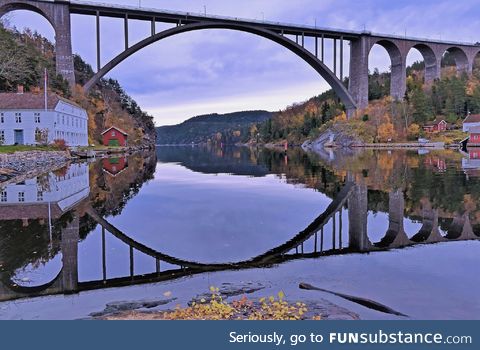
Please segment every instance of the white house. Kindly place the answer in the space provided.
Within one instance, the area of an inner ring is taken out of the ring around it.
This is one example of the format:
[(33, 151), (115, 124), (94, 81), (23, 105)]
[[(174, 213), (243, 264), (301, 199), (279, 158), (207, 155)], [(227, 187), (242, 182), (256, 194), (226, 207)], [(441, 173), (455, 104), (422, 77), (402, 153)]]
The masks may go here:
[(474, 114), (470, 115), (464, 120), (463, 125), (463, 131), (466, 132), (470, 132), (470, 129), (473, 128), (480, 127), (480, 116), (479, 114), (473, 115)]
[(0, 93), (0, 144), (7, 145), (21, 144), (24, 145), (34, 145), (39, 143), (35, 140), (43, 139), (49, 143), (62, 138), (68, 146), (88, 146), (88, 116), (86, 110), (69, 100), (61, 97), (53, 93), (49, 93), (46, 103), (44, 94), (40, 93), (20, 93)]

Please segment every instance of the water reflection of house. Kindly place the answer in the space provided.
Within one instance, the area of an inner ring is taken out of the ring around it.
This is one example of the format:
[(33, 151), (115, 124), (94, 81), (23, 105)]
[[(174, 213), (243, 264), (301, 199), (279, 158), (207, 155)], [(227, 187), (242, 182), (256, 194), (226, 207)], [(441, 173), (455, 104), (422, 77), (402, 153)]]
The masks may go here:
[(116, 176), (128, 168), (128, 162), (127, 157), (120, 157), (116, 158), (106, 158), (102, 160), (102, 164), (103, 170), (112, 176)]
[(430, 156), (426, 156), (424, 163), (427, 167), (431, 167), (440, 172), (445, 172), (447, 169), (447, 167), (445, 159), (443, 159), (437, 156), (432, 156), (428, 155)]
[(467, 158), (463, 158), (462, 163), (462, 167), (464, 171), (467, 176), (474, 177), (480, 177), (480, 148), (474, 148), (468, 150)]
[(22, 220), (52, 218), (58, 218), (88, 196), (90, 192), (88, 166), (87, 164), (73, 164), (66, 168), (61, 170), (44, 176), (40, 176), (14, 185), (9, 185), (0, 190), (0, 220)]

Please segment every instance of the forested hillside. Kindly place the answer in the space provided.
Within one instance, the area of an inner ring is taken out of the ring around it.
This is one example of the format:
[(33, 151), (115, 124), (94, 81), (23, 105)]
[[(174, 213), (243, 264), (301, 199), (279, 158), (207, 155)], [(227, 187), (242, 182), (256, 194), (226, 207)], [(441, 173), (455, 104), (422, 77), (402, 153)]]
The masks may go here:
[(248, 141), (250, 137), (254, 137), (257, 132), (251, 127), (258, 123), (262, 123), (272, 117), (273, 113), (266, 111), (245, 111), (226, 114), (213, 114), (198, 116), (190, 119), (181, 124), (172, 126), (166, 126), (157, 128), (157, 143), (165, 145), (168, 144), (188, 144), (195, 143), (195, 144), (212, 142), (213, 143), (234, 144), (240, 142), (244, 142)]
[(101, 144), (101, 133), (107, 128), (114, 125), (126, 131), (129, 135), (129, 144), (137, 145), (155, 142), (156, 133), (152, 117), (143, 111), (133, 99), (127, 95), (117, 81), (111, 79), (102, 81), (90, 94), (86, 95), (81, 87), (94, 74), (92, 68), (82, 60), (81, 56), (75, 56), (74, 61), (76, 81), (78, 85), (70, 90), (67, 82), (61, 76), (56, 74), (55, 65), (55, 48), (53, 44), (37, 33), (26, 30), (22, 32), (6, 27), (0, 22), (0, 92), (16, 91), (18, 85), (23, 85), (26, 91), (36, 91), (43, 94), (44, 78), (44, 71), (47, 67), (49, 82), (48, 89), (79, 104), (87, 110), (89, 117), (89, 137), (92, 144)]
[[(468, 113), (480, 113), (480, 64), (477, 64), (472, 77), (457, 74), (452, 57), (447, 54), (443, 61), (442, 78), (429, 85), (424, 84), (424, 62), (417, 62), (407, 68), (407, 91), (402, 101), (394, 101), (389, 97), (390, 89), (390, 73), (380, 73), (377, 69), (369, 75), (369, 107), (352, 120), (347, 121), (344, 108), (331, 89), (326, 92), (303, 103), (294, 105), (281, 112), (274, 115), (272, 119), (257, 125), (259, 135), (250, 142), (280, 142), (301, 143), (307, 139), (315, 138), (318, 134), (335, 123), (336, 125), (343, 124), (345, 130), (358, 136), (366, 142), (376, 142), (412, 140), (424, 135), (422, 127), (437, 118), (446, 119), (452, 129), (459, 129), (463, 120)], [(452, 131), (443, 135), (435, 135), (440, 141), (453, 142), (464, 136), (459, 132)]]

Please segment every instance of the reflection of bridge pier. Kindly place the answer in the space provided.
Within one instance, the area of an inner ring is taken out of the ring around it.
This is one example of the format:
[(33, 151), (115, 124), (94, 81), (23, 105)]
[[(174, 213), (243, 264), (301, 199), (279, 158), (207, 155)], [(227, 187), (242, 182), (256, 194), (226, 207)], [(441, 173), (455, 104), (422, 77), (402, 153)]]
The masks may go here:
[(62, 238), (61, 246), (63, 266), (62, 273), (62, 288), (64, 293), (70, 293), (78, 291), (78, 253), (79, 231), (79, 219), (78, 214), (74, 211), (74, 216), (72, 221), (68, 223), (67, 227), (62, 230)]
[(399, 190), (389, 192), (389, 227), (387, 232), (383, 239), (377, 244), (380, 248), (389, 247), (391, 248), (405, 246), (411, 243), (404, 229), (404, 225), (403, 221), (405, 212), (405, 200), (403, 191)]
[(412, 242), (419, 243), (429, 243), (440, 242), (444, 240), (440, 232), (439, 227), (438, 213), (438, 209), (432, 209), (431, 202), (421, 204), (423, 207), (422, 213), (423, 212), (422, 226), (418, 233), (414, 235), (411, 239)]
[(68, 294), (78, 292), (78, 253), (79, 231), (79, 218), (76, 212), (73, 212), (73, 218), (61, 231), (61, 240), (62, 268), (58, 275), (50, 282), (46, 284), (38, 286), (21, 286), (12, 281), (10, 276), (4, 273), (1, 279), (0, 286), (0, 300), (8, 300), (36, 296), (40, 296), (56, 294)]
[(362, 185), (356, 184), (352, 190), (348, 202), (349, 233), (349, 247), (354, 250), (361, 251), (366, 251), (371, 249), (372, 245), (368, 237), (368, 190), (366, 185)]
[(472, 226), (470, 220), (468, 211), (463, 214), (457, 214), (454, 219), (447, 234), (446, 238), (450, 240), (467, 240), (478, 239), (478, 237), (474, 234)]

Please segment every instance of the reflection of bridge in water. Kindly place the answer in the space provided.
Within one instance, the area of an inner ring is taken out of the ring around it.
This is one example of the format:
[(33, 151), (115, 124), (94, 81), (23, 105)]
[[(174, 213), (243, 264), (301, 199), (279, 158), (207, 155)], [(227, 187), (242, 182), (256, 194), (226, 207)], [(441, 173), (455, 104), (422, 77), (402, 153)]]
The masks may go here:
[[(453, 219), (446, 234), (442, 235), (439, 226), (438, 210), (427, 204), (423, 204), (423, 216), (421, 229), (409, 238), (404, 228), (405, 202), (403, 191), (392, 191), (389, 195), (389, 227), (380, 242), (371, 242), (367, 230), (368, 208), (368, 191), (366, 186), (348, 182), (336, 196), (327, 209), (304, 230), (287, 242), (249, 260), (231, 263), (202, 263), (180, 259), (155, 250), (134, 240), (97, 214), (93, 208), (88, 209), (88, 215), (102, 227), (102, 280), (80, 282), (78, 276), (78, 249), (80, 222), (78, 215), (62, 230), (61, 247), (63, 267), (58, 275), (50, 282), (42, 286), (30, 287), (19, 286), (3, 275), (0, 290), (0, 300), (7, 300), (56, 294), (70, 294), (90, 290), (158, 282), (175, 279), (185, 276), (207, 272), (267, 267), (296, 259), (317, 258), (326, 256), (376, 252), (407, 247), (422, 244), (431, 244), (445, 242), (475, 240), (480, 239), (480, 234), (474, 232), (469, 217), (469, 213), (459, 214)], [(119, 278), (107, 278), (106, 234), (112, 235), (129, 247), (130, 275)], [(135, 275), (135, 252), (139, 252), (155, 260), (157, 268), (150, 274)], [(342, 213), (348, 207), (348, 244), (342, 241), (342, 234), (345, 226)], [(327, 246), (326, 240), (327, 228), (332, 237)], [(163, 262), (177, 268), (162, 269)], [(312, 248), (306, 248), (307, 242)]]

